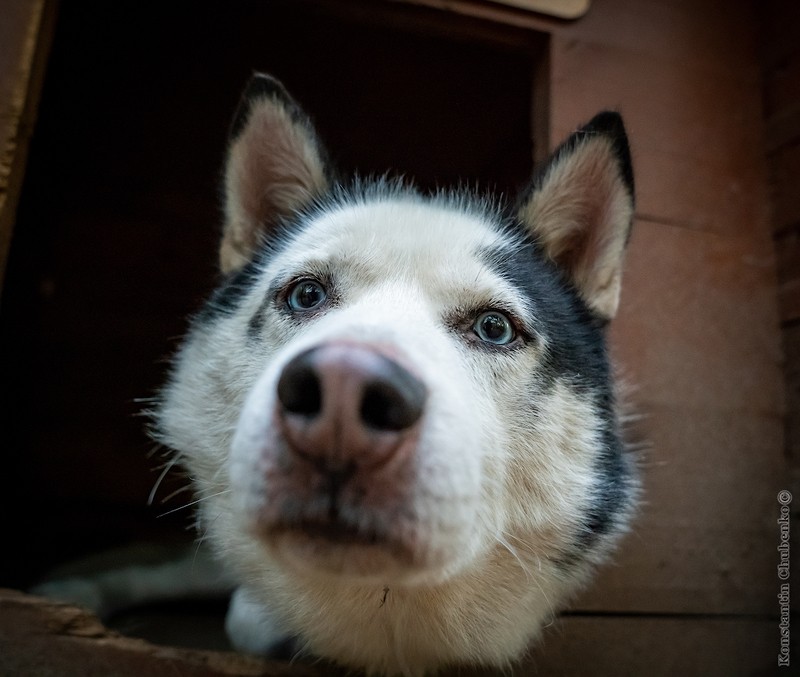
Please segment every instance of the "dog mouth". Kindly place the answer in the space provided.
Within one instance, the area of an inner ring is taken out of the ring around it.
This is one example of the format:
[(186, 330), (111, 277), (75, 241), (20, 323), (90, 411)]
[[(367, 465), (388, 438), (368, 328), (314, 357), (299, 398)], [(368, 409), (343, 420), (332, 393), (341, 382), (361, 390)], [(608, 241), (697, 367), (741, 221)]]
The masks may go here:
[(418, 556), (412, 543), (406, 541), (388, 525), (377, 524), (356, 524), (339, 516), (327, 516), (323, 518), (305, 518), (290, 520), (280, 520), (272, 524), (270, 528), (261, 532), (261, 536), (272, 552), (291, 566), (293, 570), (332, 574), (337, 576), (364, 580), (391, 571), (405, 571), (416, 563)]
[(302, 520), (298, 522), (278, 524), (270, 531), (277, 536), (285, 535), (307, 539), (334, 546), (385, 546), (390, 543), (389, 539), (375, 529), (362, 529), (338, 519), (332, 519), (323, 521), (307, 520)]

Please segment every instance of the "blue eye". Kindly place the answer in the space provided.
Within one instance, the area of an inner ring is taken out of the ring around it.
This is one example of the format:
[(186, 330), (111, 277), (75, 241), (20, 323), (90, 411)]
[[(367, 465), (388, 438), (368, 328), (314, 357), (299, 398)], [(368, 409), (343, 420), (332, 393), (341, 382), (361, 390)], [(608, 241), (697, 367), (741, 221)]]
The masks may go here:
[(487, 311), (478, 316), (473, 326), (473, 330), (480, 339), (485, 342), (497, 345), (506, 345), (515, 339), (516, 335), (511, 321), (503, 314), (497, 311)]
[(299, 280), (290, 290), (287, 300), (289, 308), (294, 311), (305, 311), (312, 310), (322, 305), (327, 300), (327, 293), (325, 289), (319, 282), (309, 279)]

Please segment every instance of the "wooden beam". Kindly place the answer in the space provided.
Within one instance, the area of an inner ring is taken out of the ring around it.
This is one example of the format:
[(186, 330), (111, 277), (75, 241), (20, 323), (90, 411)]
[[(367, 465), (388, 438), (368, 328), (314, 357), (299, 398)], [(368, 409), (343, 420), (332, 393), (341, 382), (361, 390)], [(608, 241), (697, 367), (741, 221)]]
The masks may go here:
[(489, 0), (496, 3), (524, 9), (530, 11), (557, 17), (561, 19), (577, 19), (584, 15), (588, 10), (591, 4), (590, 0)]
[(55, 0), (6, 0), (3, 4), (3, 19), (0, 23), (0, 283), (1, 287), (10, 245), (18, 200), (22, 184), (30, 139), (32, 135), (45, 68), (53, 33), (57, 4)]

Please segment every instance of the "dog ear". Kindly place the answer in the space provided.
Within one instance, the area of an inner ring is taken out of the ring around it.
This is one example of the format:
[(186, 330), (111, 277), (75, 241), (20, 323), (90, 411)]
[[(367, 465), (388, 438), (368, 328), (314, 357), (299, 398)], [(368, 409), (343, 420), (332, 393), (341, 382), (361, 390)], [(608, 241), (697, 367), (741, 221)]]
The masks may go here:
[(634, 214), (634, 191), (632, 167), (627, 138), (621, 117), (615, 112), (602, 112), (570, 136), (553, 154), (547, 163), (536, 174), (531, 188), (518, 211), (518, 217), (545, 253), (564, 273), (590, 309), (599, 319), (607, 321), (615, 315), (619, 299), (623, 258)]
[(254, 74), (246, 87), (232, 124), (224, 177), (225, 221), (220, 253), (220, 267), (224, 274), (235, 271), (250, 261), (260, 244), (280, 222), (308, 205), (327, 190), (329, 185), (323, 151), (310, 120), (277, 79), (263, 74)]

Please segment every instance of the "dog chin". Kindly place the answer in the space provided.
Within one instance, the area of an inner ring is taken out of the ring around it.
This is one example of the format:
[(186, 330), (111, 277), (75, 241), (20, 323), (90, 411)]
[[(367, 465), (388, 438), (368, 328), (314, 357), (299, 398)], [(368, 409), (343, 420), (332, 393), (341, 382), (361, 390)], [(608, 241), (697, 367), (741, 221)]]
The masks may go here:
[(295, 573), (365, 584), (421, 585), (440, 582), (461, 568), (458, 557), (451, 557), (418, 538), (405, 539), (361, 533), (345, 527), (319, 524), (305, 524), (298, 526), (281, 526), (259, 534), (258, 538), (275, 560), (287, 570)]

